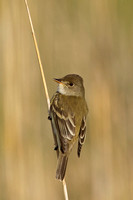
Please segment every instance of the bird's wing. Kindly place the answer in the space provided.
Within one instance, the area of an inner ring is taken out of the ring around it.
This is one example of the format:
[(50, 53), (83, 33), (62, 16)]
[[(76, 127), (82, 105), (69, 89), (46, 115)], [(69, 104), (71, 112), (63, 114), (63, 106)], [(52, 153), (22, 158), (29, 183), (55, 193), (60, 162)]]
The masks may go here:
[(66, 153), (68, 151), (69, 145), (69, 141), (71, 141), (75, 135), (75, 117), (69, 112), (65, 111), (59, 107), (58, 108), (57, 104), (53, 101), (51, 105), (51, 111), (53, 116), (53, 120), (55, 125), (56, 130), (56, 135), (58, 143), (58, 145), (63, 153)]
[(82, 121), (79, 134), (78, 145), (78, 149), (77, 152), (79, 158), (80, 156), (82, 146), (84, 143), (86, 135), (86, 117), (84, 116), (82, 120)]

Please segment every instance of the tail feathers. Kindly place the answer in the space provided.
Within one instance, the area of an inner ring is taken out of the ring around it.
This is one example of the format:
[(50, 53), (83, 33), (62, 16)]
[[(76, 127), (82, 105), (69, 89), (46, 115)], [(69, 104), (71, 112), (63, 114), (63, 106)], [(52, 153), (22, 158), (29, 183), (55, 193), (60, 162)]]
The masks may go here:
[(65, 174), (68, 160), (68, 156), (61, 153), (60, 154), (58, 159), (58, 163), (56, 173), (56, 179), (58, 179), (62, 181), (63, 181)]
[(78, 143), (78, 147), (77, 151), (78, 157), (80, 157), (81, 149), (82, 149), (82, 145), (79, 141)]

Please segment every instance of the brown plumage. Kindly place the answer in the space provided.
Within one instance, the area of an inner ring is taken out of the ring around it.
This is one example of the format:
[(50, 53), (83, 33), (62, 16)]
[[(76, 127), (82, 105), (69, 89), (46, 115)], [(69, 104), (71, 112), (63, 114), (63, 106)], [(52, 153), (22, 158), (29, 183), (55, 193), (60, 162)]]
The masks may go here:
[(84, 92), (83, 81), (81, 77), (77, 75), (68, 75), (60, 79), (56, 79), (57, 82), (63, 85), (59, 86), (58, 85), (58, 90), (55, 94), (51, 100), (50, 113), (55, 144), (55, 148), (57, 152), (58, 161), (56, 174), (56, 178), (62, 181), (64, 178), (66, 170), (68, 159), (68, 157), (76, 141), (78, 140), (78, 148), (77, 153), (80, 158), (80, 155), (81, 149), (85, 139), (86, 121), (86, 117), (88, 110), (86, 102), (84, 96)]

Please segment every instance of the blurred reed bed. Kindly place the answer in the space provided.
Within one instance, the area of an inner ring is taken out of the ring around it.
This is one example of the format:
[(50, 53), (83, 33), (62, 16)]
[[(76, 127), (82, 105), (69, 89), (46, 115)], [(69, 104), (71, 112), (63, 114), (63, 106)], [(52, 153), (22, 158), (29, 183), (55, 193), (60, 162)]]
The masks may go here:
[[(55, 92), (56, 86), (51, 78), (64, 76), (69, 73), (77, 73), (83, 76), (86, 89), (86, 96), (90, 110), (87, 127), (87, 137), (80, 160), (76, 156), (76, 147), (72, 154), (68, 165), (67, 174), (67, 180), (70, 199), (81, 200), (126, 200), (133, 199), (133, 131), (133, 106), (132, 102), (133, 94), (132, 68), (133, 62), (133, 24), (132, 1), (106, 1), (102, 0), (98, 2), (92, 0), (88, 1), (55, 1), (51, 0), (39, 1), (29, 1), (32, 16), (48, 86), (50, 97)], [(1, 94), (0, 103), (0, 197), (1, 200), (59, 199), (63, 199), (62, 186), (59, 182), (55, 180), (56, 156), (53, 150), (53, 139), (50, 125), (47, 119), (47, 106), (40, 73), (36, 56), (25, 6), (23, 1), (13, 0), (15, 2), (0, 0), (0, 59), (1, 63), (0, 72), (0, 90)]]

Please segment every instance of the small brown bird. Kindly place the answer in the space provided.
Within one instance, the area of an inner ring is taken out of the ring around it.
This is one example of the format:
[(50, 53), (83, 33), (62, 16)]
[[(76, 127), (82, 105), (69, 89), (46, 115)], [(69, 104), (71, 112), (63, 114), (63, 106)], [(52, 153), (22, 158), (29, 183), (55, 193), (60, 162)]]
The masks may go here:
[(76, 141), (78, 140), (78, 146), (77, 153), (79, 158), (80, 156), (81, 149), (85, 139), (86, 123), (86, 118), (88, 111), (87, 105), (85, 99), (85, 92), (83, 84), (83, 80), (79, 75), (73, 74), (69, 74), (60, 79), (56, 79), (54, 80), (58, 83), (58, 87), (57, 91), (51, 99), (50, 114), (49, 118), (51, 119), (53, 133), (54, 137), (55, 145), (55, 149), (57, 152), (58, 162), (56, 174), (56, 178), (62, 181), (64, 178), (69, 155)]

